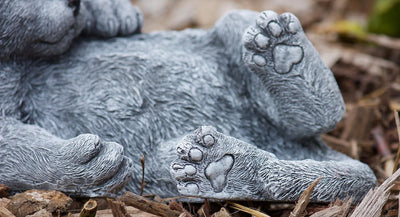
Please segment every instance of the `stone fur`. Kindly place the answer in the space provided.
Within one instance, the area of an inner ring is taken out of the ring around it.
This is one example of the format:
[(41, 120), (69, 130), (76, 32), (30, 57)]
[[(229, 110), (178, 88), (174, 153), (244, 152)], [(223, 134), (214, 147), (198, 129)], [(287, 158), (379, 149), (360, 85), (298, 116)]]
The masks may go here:
[[(167, 197), (178, 195), (178, 191), (186, 195), (211, 197), (223, 199), (285, 200), (294, 201), (307, 186), (318, 177), (323, 177), (311, 200), (328, 202), (338, 198), (344, 199), (349, 192), (358, 200), (376, 184), (376, 178), (367, 166), (330, 149), (319, 138), (320, 134), (329, 130), (339, 121), (344, 111), (344, 104), (333, 76), (317, 56), (294, 66), (303, 73), (303, 77), (284, 78), (278, 73), (262, 69), (246, 60), (246, 55), (258, 53), (273, 62), (273, 56), (250, 47), (244, 48), (249, 27), (258, 25), (256, 19), (261, 16), (274, 17), (272, 12), (259, 13), (248, 11), (234, 11), (221, 18), (211, 30), (190, 29), (179, 32), (174, 31), (132, 35), (128, 37), (103, 38), (139, 32), (141, 17), (133, 6), (124, 6), (127, 1), (103, 0), (109, 7), (99, 7), (95, 1), (83, 1), (78, 12), (65, 1), (51, 1), (48, 9), (38, 5), (34, 7), (23, 0), (5, 0), (0, 3), (0, 57), (0, 180), (15, 190), (34, 188), (57, 189), (77, 196), (100, 196), (118, 193), (125, 184), (125, 189), (138, 193), (141, 183), (140, 157), (144, 154), (146, 161), (145, 192)], [(202, 162), (195, 162), (196, 178), (176, 174), (173, 165), (185, 168), (194, 159), (186, 156), (191, 147), (199, 147)], [(190, 138), (204, 129), (220, 141), (206, 150)], [(52, 26), (60, 26), (60, 33), (71, 32), (62, 44), (49, 44), (58, 33)], [(41, 33), (38, 38), (45, 41), (44, 47), (36, 47), (31, 34)], [(305, 52), (314, 50), (306, 38), (301, 43)], [(102, 13), (113, 17), (105, 21), (95, 15), (103, 8)], [(116, 14), (134, 14), (128, 19), (118, 19)], [(27, 28), (18, 26), (18, 19), (26, 20)], [(175, 148), (188, 147), (183, 157)], [(204, 173), (198, 169), (206, 169), (215, 164), (215, 170)], [(219, 182), (206, 177), (228, 178), (223, 182)], [(228, 154), (234, 158), (232, 165), (224, 158)], [(122, 9), (122, 13), (115, 13), (110, 7)], [(209, 125), (216, 128), (203, 127), (194, 131), (197, 127)], [(17, 17), (22, 10), (26, 16)], [(137, 27), (127, 28), (132, 22)], [(82, 31), (86, 36), (78, 36)]]

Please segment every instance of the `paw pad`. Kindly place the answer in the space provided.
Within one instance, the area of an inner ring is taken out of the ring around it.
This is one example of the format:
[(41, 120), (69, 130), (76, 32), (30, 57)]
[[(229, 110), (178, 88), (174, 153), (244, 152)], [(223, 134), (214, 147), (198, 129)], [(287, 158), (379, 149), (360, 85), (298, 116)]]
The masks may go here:
[(178, 179), (187, 179), (187, 178), (192, 176), (196, 174), (197, 172), (197, 168), (192, 165), (187, 165), (180, 163), (175, 163), (170, 167), (174, 170), (175, 178)]
[(234, 159), (232, 155), (225, 155), (220, 159), (216, 161), (209, 164), (205, 170), (205, 174), (207, 178), (210, 182), (216, 193), (217, 192), (221, 192), (226, 185), (227, 183), (227, 175), (233, 166), (234, 162)]
[(190, 148), (189, 154), (189, 158), (193, 161), (201, 161), (203, 157), (203, 153), (200, 149), (196, 148), (192, 148), (191, 150)]
[(280, 26), (277, 22), (272, 21), (268, 24), (268, 28), (271, 33), (274, 37), (278, 37), (280, 36), (282, 32), (282, 28)]
[[(212, 192), (217, 193), (223, 191), (227, 185), (228, 181), (228, 175), (234, 165), (234, 155), (223, 153), (227, 144), (220, 144), (221, 141), (227, 142), (231, 138), (219, 133), (213, 127), (200, 127), (195, 132), (184, 137), (177, 148), (179, 158), (172, 163), (171, 168), (171, 174), (178, 183), (178, 189), (181, 194), (195, 196), (200, 192)], [(229, 141), (228, 144), (232, 144)]]
[(260, 55), (254, 55), (253, 58), (253, 60), (256, 65), (261, 67), (266, 65), (267, 63), (266, 59), (262, 56)]
[(303, 49), (299, 46), (278, 45), (274, 48), (273, 53), (273, 58), (275, 65), (275, 71), (279, 73), (284, 74), (290, 72), (293, 66), (301, 61), (303, 57)]
[(295, 16), (290, 13), (283, 13), (281, 16), (281, 20), (282, 18), (283, 22), (287, 23), (287, 28), (290, 33), (294, 34), (302, 29), (300, 22)]
[(254, 40), (256, 44), (259, 48), (265, 49), (268, 48), (270, 41), (270, 39), (262, 34), (257, 34)]
[(193, 183), (188, 183), (190, 184), (184, 185), (186, 186), (178, 185), (178, 190), (181, 194), (188, 195), (194, 195), (194, 196), (198, 194), (199, 193), (199, 189), (198, 185)]
[(296, 64), (298, 64), (303, 60), (304, 52), (302, 46), (302, 42), (305, 38), (305, 34), (296, 34), (302, 32), (301, 24), (295, 16), (289, 13), (285, 13), (279, 16), (274, 11), (263, 11), (257, 19), (257, 25), (248, 28), (243, 36), (244, 46), (245, 47), (243, 59), (250, 67), (258, 72), (262, 73), (275, 71), (280, 74), (285, 74), (290, 72)]
[(194, 166), (190, 165), (186, 165), (184, 169), (185, 173), (190, 176), (193, 175), (195, 175), (197, 171), (197, 170)]
[(215, 139), (212, 135), (208, 134), (204, 136), (203, 139), (203, 143), (205, 147), (209, 147), (213, 145), (214, 145)]

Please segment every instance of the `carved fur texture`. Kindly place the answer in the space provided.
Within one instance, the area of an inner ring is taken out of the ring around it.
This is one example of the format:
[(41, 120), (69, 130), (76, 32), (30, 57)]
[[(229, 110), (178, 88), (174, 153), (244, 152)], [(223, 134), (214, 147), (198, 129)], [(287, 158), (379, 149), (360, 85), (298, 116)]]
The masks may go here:
[(32, 188), (53, 189), (80, 196), (100, 196), (118, 194), (122, 188), (138, 193), (141, 183), (141, 168), (139, 160), (144, 153), (146, 161), (145, 192), (167, 197), (180, 194), (221, 199), (238, 199), (295, 201), (303, 190), (317, 178), (322, 177), (310, 200), (327, 202), (352, 196), (359, 201), (377, 182), (369, 166), (330, 149), (319, 138), (320, 134), (332, 130), (344, 112), (344, 103), (334, 77), (305, 35), (297, 18), (288, 12), (280, 15), (273, 12), (234, 11), (221, 18), (211, 30), (189, 30), (139, 34), (142, 20), (139, 10), (131, 5), (128, 0), (56, 0), (27, 1), (23, 0), (1, 0), (0, 8), (0, 181), (17, 191)]

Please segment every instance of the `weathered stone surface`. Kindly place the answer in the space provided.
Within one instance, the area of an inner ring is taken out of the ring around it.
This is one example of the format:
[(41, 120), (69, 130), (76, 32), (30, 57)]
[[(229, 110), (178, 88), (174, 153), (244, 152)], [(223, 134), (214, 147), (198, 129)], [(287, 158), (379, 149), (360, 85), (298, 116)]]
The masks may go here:
[[(333, 128), (341, 118), (345, 108), (338, 86), (330, 70), (323, 62), (303, 31), (299, 20), (291, 13), (279, 14), (273, 11), (255, 12), (245, 10), (229, 12), (209, 30), (189, 29), (181, 32), (171, 31), (112, 38), (108, 40), (93, 37), (74, 40), (83, 29), (87, 33), (98, 31), (94, 35), (106, 37), (131, 32), (125, 24), (134, 23), (128, 14), (136, 14), (136, 27), (141, 26), (141, 18), (134, 7), (122, 0), (83, 0), (80, 11), (80, 0), (71, 0), (69, 5), (62, 1), (47, 1), (44, 8), (40, 3), (26, 5), (27, 0), (1, 0), (0, 12), (2, 29), (0, 34), (5, 41), (0, 44), (0, 113), (5, 114), (0, 117), (0, 180), (14, 190), (37, 189), (51, 189), (86, 197), (113, 196), (122, 190), (137, 192), (141, 189), (140, 182), (146, 180), (145, 194), (154, 194), (164, 197), (175, 197), (180, 193), (186, 196), (231, 200), (297, 201), (300, 194), (316, 178), (323, 177), (310, 199), (319, 202), (329, 202), (337, 198), (344, 199), (350, 195), (359, 200), (376, 184), (376, 178), (368, 166), (329, 149), (319, 138), (321, 134)], [(145, 175), (137, 160), (146, 155)], [(117, 7), (126, 15), (114, 12)], [(121, 14), (122, 23), (114, 17)], [(188, 19), (176, 18), (174, 23)], [(20, 28), (21, 23), (26, 23), (26, 28)], [(181, 8), (192, 7), (186, 3)], [(203, 126), (194, 131), (195, 126)]]

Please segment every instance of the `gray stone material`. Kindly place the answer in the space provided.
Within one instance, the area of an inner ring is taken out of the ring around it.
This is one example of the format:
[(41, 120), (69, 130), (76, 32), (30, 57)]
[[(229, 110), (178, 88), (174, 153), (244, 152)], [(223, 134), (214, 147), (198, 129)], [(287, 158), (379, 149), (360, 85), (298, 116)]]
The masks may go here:
[(273, 12), (234, 11), (221, 18), (211, 30), (190, 29), (178, 32), (173, 31), (138, 34), (142, 25), (142, 17), (139, 10), (131, 5), (128, 0), (45, 0), (39, 1), (1, 0), (0, 8), (0, 182), (8, 185), (15, 191), (34, 188), (53, 189), (80, 196), (101, 196), (118, 194), (122, 188), (138, 193), (141, 185), (141, 168), (139, 160), (144, 153), (146, 160), (145, 192), (167, 197), (180, 194), (221, 199), (277, 200), (295, 201), (306, 187), (319, 177), (323, 177), (312, 196), (313, 201), (331, 201), (337, 198), (343, 199), (352, 195), (359, 201), (368, 190), (376, 185), (376, 178), (368, 166), (330, 149), (319, 138), (320, 134), (331, 130), (344, 114), (344, 103), (334, 77), (305, 35), (297, 18), (288, 12), (280, 15)]

